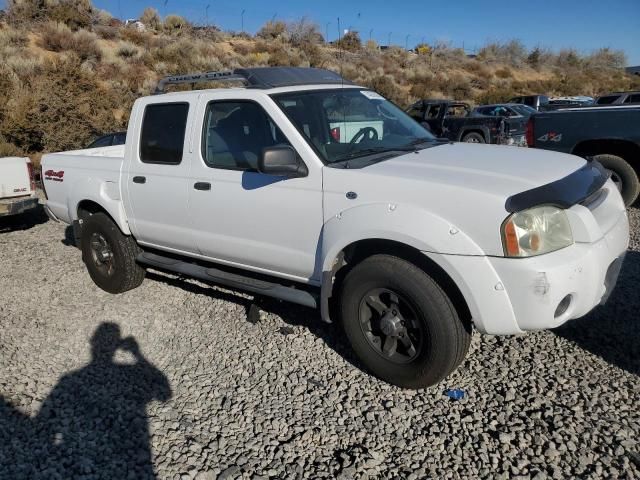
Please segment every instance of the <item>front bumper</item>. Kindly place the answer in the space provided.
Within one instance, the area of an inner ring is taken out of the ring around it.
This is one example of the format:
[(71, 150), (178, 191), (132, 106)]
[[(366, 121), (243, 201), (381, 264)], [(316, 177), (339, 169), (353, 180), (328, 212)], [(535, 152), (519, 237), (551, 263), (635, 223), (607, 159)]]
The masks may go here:
[[(448, 272), (459, 287), (468, 304), (476, 328), (483, 333), (496, 334), (516, 334), (524, 331), (554, 328), (569, 320), (583, 316), (607, 299), (615, 285), (629, 241), (629, 227), (626, 212), (622, 212), (612, 228), (599, 239), (591, 243), (576, 243), (571, 246), (555, 252), (530, 258), (515, 258), (427, 254)], [(559, 304), (570, 295), (569, 305), (563, 313), (557, 314)]]
[(11, 198), (2, 200), (0, 200), (0, 217), (20, 214), (26, 211), (36, 207), (38, 204), (38, 198), (34, 196), (34, 197)]

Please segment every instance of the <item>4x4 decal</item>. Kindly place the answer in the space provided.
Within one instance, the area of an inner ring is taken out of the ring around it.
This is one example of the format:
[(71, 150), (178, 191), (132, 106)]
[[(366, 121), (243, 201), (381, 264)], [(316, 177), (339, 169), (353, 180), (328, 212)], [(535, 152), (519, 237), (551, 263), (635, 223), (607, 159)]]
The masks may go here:
[(562, 139), (562, 134), (560, 133), (552, 132), (548, 132), (537, 139), (538, 141), (543, 142), (551, 141), (552, 142), (560, 142)]

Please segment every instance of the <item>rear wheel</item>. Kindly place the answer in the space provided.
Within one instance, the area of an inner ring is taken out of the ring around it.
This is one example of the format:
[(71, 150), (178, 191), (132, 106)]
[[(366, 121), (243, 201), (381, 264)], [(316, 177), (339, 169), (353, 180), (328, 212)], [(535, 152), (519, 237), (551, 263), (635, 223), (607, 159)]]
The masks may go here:
[(402, 259), (387, 255), (374, 255), (354, 267), (346, 276), (342, 287), (341, 308), (344, 330), (356, 354), (373, 374), (390, 383), (407, 388), (421, 388), (431, 386), (443, 379), (459, 365), (466, 355), (471, 339), (470, 329), (465, 327), (450, 299), (431, 277), (414, 265)]
[(637, 200), (640, 193), (640, 181), (636, 172), (632, 166), (623, 158), (616, 155), (608, 154), (600, 154), (592, 157), (595, 160), (602, 164), (605, 168), (611, 172), (611, 178), (620, 192), (626, 206), (630, 206)]
[(470, 132), (472, 133), (468, 133), (463, 136), (462, 141), (468, 143), (485, 143), (485, 140), (483, 136), (479, 133), (475, 132)]
[(133, 237), (122, 234), (116, 224), (104, 213), (98, 212), (84, 219), (82, 228), (81, 247), (83, 260), (92, 279), (97, 286), (110, 293), (121, 293), (139, 286), (142, 282), (146, 271), (136, 263), (136, 256), (141, 252)]

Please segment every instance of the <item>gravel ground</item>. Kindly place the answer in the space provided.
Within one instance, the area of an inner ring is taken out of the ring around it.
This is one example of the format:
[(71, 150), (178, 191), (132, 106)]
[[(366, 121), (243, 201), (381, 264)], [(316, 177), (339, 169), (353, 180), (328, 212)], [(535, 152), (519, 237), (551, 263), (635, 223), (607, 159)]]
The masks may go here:
[[(640, 478), (640, 325), (638, 321), (640, 272), (640, 210), (631, 210), (634, 238), (618, 287), (608, 305), (556, 331), (502, 338), (474, 335), (470, 353), (460, 369), (436, 387), (421, 391), (404, 391), (379, 381), (360, 370), (338, 328), (320, 323), (316, 311), (265, 300), (257, 324), (247, 320), (252, 297), (152, 272), (138, 289), (115, 297), (95, 288), (63, 226), (33, 215), (25, 225), (0, 223), (0, 478), (306, 478), (623, 478)], [(466, 398), (455, 402), (442, 393), (448, 387), (464, 389)]]

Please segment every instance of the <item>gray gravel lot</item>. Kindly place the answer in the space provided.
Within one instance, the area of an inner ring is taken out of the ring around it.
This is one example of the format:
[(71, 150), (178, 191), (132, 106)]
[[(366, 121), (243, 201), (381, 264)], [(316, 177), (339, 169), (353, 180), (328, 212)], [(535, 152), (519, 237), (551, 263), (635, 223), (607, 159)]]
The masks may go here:
[[(0, 478), (338, 478), (640, 478), (640, 209), (630, 210), (634, 239), (618, 287), (608, 305), (555, 331), (503, 338), (474, 335), (470, 354), (459, 370), (437, 386), (423, 391), (404, 391), (376, 380), (361, 370), (337, 327), (321, 324), (315, 310), (263, 300), (259, 323), (247, 321), (251, 296), (151, 272), (140, 288), (119, 296), (108, 295), (92, 284), (77, 250), (68, 244), (63, 226), (32, 215), (25, 224), (0, 222)], [(466, 397), (458, 402), (442, 394), (449, 387), (465, 389)]]

